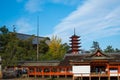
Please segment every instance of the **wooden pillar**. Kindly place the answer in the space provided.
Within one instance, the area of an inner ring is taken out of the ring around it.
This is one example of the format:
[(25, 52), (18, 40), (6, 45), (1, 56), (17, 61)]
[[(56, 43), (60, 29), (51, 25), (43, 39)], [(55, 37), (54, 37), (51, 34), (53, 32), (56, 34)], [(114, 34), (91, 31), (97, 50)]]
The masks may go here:
[(107, 66), (106, 70), (108, 75), (110, 75), (109, 64), (107, 64)]
[(108, 80), (110, 80), (110, 76), (108, 76)]
[(29, 72), (30, 74), (29, 66), (27, 69), (27, 75), (29, 78)]
[(120, 75), (120, 65), (118, 65), (118, 70)]
[[(60, 72), (59, 67), (57, 67), (57, 73), (61, 73)], [(57, 78), (59, 78), (59, 75), (57, 74)]]
[(34, 73), (36, 79), (36, 67), (34, 67), (34, 71), (35, 75)]
[(42, 78), (44, 78), (44, 67), (40, 68), (42, 69)]
[(117, 67), (118, 72), (117, 70), (117, 80), (119, 80), (119, 64)]
[(52, 67), (49, 67), (50, 71), (49, 73), (51, 74), (49, 74), (50, 78), (52, 78), (51, 71), (52, 73)]
[(110, 80), (110, 71), (108, 75), (108, 80)]
[(99, 75), (99, 80), (102, 78), (100, 77)]
[(66, 67), (64, 68), (65, 74), (65, 78), (67, 78), (67, 68)]
[(75, 80), (74, 74), (73, 76), (73, 80)]
[(110, 80), (110, 71), (109, 67), (110, 67), (108, 63), (107, 64), (107, 70), (108, 80)]
[(91, 73), (89, 76), (89, 80), (91, 80)]
[(117, 80), (119, 80), (119, 64), (117, 67), (118, 72), (117, 73)]
[(81, 73), (81, 80), (83, 80), (83, 75)]
[[(120, 65), (118, 65), (118, 78), (120, 74)], [(120, 80), (120, 79), (119, 78), (119, 80)]]
[(119, 73), (117, 76), (117, 80), (119, 80)]

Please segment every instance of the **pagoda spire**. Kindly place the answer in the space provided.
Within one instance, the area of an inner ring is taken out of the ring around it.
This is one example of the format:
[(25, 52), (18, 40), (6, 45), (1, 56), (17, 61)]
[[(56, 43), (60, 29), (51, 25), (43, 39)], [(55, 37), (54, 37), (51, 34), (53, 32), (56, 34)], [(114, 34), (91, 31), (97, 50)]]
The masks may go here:
[(76, 35), (75, 28), (74, 29), (74, 35)]
[(72, 54), (78, 54), (80, 50), (79, 48), (82, 46), (79, 46), (80, 42), (79, 43), (80, 39), (79, 40), (80, 36), (77, 36), (75, 31), (75, 27), (74, 29), (74, 35), (73, 35), (70, 37), (71, 41), (70, 39), (71, 44), (70, 42), (71, 50)]

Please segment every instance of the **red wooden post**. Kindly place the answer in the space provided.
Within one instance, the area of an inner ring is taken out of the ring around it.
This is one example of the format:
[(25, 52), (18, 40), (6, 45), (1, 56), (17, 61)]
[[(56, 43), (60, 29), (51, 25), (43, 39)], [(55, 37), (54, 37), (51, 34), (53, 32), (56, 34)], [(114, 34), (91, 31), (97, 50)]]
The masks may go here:
[(40, 68), (42, 69), (42, 78), (44, 78), (44, 67)]
[(36, 78), (36, 67), (34, 67), (34, 74)]
[(120, 74), (120, 65), (118, 65), (118, 74)]

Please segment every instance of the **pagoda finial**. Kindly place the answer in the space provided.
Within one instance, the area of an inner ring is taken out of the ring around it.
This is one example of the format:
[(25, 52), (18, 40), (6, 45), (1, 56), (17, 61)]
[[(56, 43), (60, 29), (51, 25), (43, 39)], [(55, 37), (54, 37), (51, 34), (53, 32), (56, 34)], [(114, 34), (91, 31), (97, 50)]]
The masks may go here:
[(76, 34), (75, 31), (75, 27), (74, 30), (74, 36)]

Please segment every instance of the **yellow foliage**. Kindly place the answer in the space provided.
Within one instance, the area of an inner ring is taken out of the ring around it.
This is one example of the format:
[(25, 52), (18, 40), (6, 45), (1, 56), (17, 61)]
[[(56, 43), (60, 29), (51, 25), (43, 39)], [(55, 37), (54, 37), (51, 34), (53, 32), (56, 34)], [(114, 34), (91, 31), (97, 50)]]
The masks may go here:
[(62, 44), (61, 39), (56, 36), (53, 36), (51, 39), (51, 41), (49, 45), (49, 52), (51, 53), (51, 57), (53, 57), (53, 59), (58, 59), (62, 58), (65, 52), (65, 50), (63, 48)]

